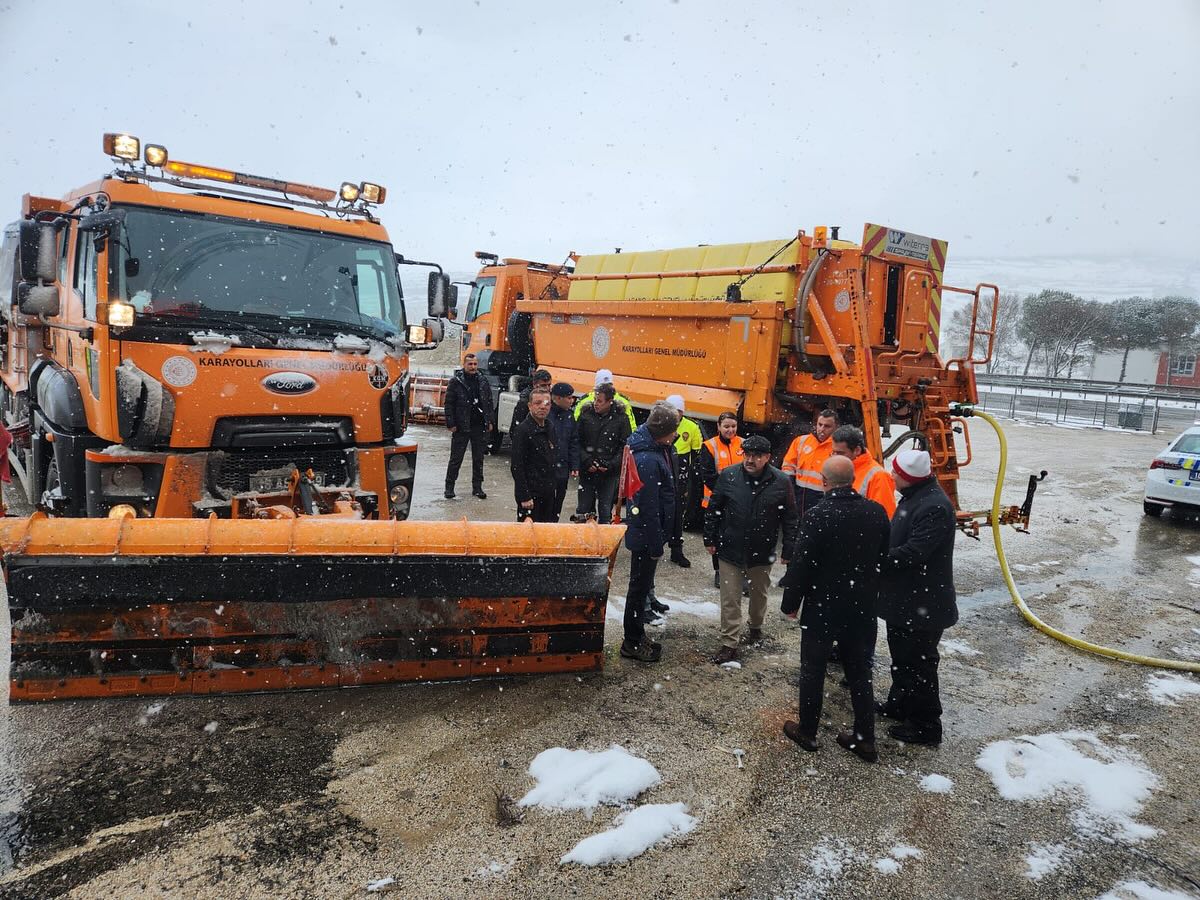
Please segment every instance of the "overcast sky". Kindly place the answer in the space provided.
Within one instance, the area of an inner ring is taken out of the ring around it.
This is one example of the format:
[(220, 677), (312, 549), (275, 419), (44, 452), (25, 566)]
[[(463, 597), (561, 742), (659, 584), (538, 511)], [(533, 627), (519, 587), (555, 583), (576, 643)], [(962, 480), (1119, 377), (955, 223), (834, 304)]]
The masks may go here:
[(335, 187), (343, 180), (376, 180), (390, 190), (381, 214), (399, 251), (467, 271), (473, 249), (557, 262), (570, 250), (635, 249), (782, 237), (817, 224), (838, 224), (855, 240), (869, 220), (948, 239), (953, 258), (1107, 255), (1169, 258), (1186, 281), (1195, 274), (1200, 216), (1200, 2), (821, 3), (625, 2), (213, 2), (198, 4), (0, 0), (0, 72), (7, 128), (0, 154), (0, 200), (14, 219), (24, 191), (57, 195), (106, 171), (101, 132), (121, 129), (166, 146), (174, 158)]

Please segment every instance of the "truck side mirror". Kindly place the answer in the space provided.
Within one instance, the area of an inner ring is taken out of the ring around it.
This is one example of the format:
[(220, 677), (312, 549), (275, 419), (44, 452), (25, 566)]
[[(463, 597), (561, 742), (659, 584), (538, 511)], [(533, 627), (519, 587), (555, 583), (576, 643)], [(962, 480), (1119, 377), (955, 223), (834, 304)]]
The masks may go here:
[(459, 290), (457, 285), (451, 284), (450, 287), (449, 302), (446, 316), (451, 322), (456, 321), (458, 314), (458, 302)]
[(450, 285), (449, 276), (439, 272), (435, 271), (430, 273), (428, 285), (428, 315), (432, 318), (441, 318), (446, 316), (448, 299), (450, 294)]
[(442, 319), (426, 319), (424, 324), (427, 330), (427, 338), (429, 343), (440, 344), (444, 337), (444, 323)]
[(21, 221), (19, 231), (19, 266), (20, 280), (33, 285), (39, 283), (54, 285), (57, 281), (58, 258), (56, 229), (52, 225), (32, 221)]
[(33, 317), (52, 316), (57, 316), (60, 310), (59, 287), (52, 285), (36, 285), (23, 281), (17, 285), (17, 296), (19, 311), (24, 315)]

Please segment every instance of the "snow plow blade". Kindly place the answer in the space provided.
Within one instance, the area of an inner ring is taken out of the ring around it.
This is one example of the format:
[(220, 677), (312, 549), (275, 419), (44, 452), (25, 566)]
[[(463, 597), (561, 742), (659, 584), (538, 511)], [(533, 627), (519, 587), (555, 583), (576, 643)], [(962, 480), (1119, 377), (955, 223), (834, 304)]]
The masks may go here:
[(600, 670), (603, 660), (603, 633), (609, 582), (622, 527), (505, 523), (285, 520), (154, 519), (53, 519), (37, 514), (27, 519), (0, 520), (0, 544), (12, 623), (10, 699), (16, 701), (329, 688), (414, 680), (427, 681), (521, 674)]

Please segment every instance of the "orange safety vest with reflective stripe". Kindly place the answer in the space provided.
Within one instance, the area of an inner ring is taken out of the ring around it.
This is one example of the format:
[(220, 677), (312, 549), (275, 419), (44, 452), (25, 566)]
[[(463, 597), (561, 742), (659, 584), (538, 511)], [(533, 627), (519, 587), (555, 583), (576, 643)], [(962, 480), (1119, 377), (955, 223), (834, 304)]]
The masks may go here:
[(812, 433), (796, 437), (789, 447), (783, 459), (782, 470), (785, 474), (793, 477), (796, 487), (808, 490), (823, 491), (822, 467), (832, 454), (832, 440), (828, 436), (823, 443), (818, 441)]
[(870, 457), (869, 453), (864, 452), (854, 459), (855, 477), (854, 488), (861, 496), (879, 503), (886, 511), (890, 520), (893, 516), (897, 506), (895, 498), (895, 483), (893, 477), (881, 466)]
[[(705, 441), (703, 446), (707, 447), (714, 460), (716, 470), (718, 474), (726, 467), (743, 462), (744, 456), (742, 449), (743, 437), (735, 435), (727, 446), (718, 435)], [(712, 490), (705, 484), (703, 494), (702, 507), (707, 509)]]

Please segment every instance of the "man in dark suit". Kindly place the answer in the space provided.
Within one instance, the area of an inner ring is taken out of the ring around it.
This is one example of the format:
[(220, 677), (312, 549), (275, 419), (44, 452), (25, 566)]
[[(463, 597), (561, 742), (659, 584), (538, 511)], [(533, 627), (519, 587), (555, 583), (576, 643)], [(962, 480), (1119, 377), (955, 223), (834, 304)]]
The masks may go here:
[(846, 457), (832, 456), (821, 467), (825, 499), (806, 510), (783, 584), (785, 590), (781, 610), (794, 619), (803, 604), (799, 701), (799, 721), (785, 722), (783, 732), (808, 752), (818, 750), (817, 736), (828, 656), (835, 640), (839, 644), (854, 711), (854, 731), (840, 733), (836, 739), (840, 745), (869, 763), (878, 759), (874, 737), (875, 710), (869, 658), (873, 650), (881, 567), (886, 563), (890, 530), (887, 514), (882, 506), (859, 495), (853, 488), (854, 464)]
[(892, 684), (887, 701), (879, 706), (879, 713), (902, 722), (889, 728), (890, 736), (907, 743), (935, 745), (941, 743), (942, 733), (938, 673), (938, 645), (944, 630), (957, 622), (958, 614), (953, 576), (953, 551), (957, 528), (954, 507), (932, 473), (929, 455), (924, 450), (903, 450), (893, 458), (892, 470), (901, 498), (892, 521), (890, 546), (881, 595), (881, 615), (887, 623), (887, 640), (892, 659)]

